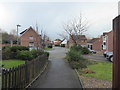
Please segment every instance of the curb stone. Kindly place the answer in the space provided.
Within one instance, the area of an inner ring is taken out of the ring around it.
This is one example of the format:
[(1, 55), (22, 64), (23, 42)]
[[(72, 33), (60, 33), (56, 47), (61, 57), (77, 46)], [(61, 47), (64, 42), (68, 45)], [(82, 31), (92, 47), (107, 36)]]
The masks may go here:
[(79, 81), (81, 85), (83, 90), (84, 90), (84, 85), (81, 79), (80, 80), (80, 76), (76, 68), (75, 71), (76, 72), (79, 79)]

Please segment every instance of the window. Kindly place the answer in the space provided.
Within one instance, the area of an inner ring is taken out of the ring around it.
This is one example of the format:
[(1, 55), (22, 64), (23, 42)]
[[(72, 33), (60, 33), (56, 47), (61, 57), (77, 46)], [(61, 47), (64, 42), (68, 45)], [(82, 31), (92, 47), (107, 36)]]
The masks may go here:
[(106, 45), (105, 41), (103, 44), (104, 45)]
[(33, 40), (33, 37), (31, 36), (28, 38), (31, 40)]
[(34, 46), (34, 42), (29, 42), (29, 46), (32, 47)]

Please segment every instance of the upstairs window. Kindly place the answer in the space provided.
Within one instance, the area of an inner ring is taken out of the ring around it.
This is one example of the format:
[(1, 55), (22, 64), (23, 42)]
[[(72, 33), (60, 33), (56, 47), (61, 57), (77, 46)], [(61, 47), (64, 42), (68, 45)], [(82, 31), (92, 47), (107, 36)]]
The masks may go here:
[(29, 39), (32, 40), (33, 40), (33, 36), (30, 36)]

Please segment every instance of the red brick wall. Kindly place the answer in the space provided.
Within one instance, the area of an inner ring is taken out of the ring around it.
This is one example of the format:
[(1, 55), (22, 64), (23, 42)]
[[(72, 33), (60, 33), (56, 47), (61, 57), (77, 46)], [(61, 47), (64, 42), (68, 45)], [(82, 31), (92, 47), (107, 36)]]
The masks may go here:
[(102, 50), (102, 38), (103, 37), (99, 38), (93, 42), (93, 50), (100, 51)]
[(107, 47), (107, 51), (113, 51), (113, 31), (112, 31), (108, 33), (108, 38), (107, 43), (108, 43)]

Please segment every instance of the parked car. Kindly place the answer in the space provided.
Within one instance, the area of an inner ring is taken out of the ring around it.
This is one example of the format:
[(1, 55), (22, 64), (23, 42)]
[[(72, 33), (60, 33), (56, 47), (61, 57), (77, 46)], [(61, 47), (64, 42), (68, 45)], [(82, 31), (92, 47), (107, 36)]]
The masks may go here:
[(104, 57), (106, 57), (106, 55), (108, 52), (109, 51), (104, 51), (106, 52), (103, 52)]
[(103, 53), (104, 57), (106, 57), (109, 61), (113, 62), (113, 52), (106, 51)]
[(109, 61), (113, 62), (113, 52), (107, 52), (106, 57)]
[(96, 51), (94, 50), (90, 50), (92, 49), (88, 48), (89, 52), (92, 53), (96, 54)]

